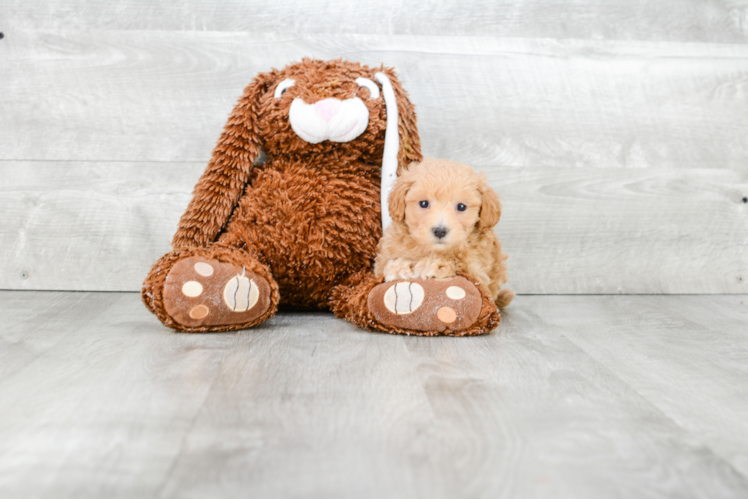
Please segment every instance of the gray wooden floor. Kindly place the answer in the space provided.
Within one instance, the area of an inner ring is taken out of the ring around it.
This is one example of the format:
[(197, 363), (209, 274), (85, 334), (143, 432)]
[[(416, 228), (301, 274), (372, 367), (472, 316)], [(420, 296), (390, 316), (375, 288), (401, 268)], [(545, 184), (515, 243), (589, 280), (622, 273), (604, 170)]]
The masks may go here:
[(235, 334), (178, 335), (162, 327), (132, 293), (0, 292), (0, 496), (174, 496), (187, 497), (242, 496), (507, 496), (746, 497), (748, 489), (748, 296), (519, 296), (493, 335), (467, 339), (402, 337), (368, 333), (324, 313), (285, 313), (256, 329)]

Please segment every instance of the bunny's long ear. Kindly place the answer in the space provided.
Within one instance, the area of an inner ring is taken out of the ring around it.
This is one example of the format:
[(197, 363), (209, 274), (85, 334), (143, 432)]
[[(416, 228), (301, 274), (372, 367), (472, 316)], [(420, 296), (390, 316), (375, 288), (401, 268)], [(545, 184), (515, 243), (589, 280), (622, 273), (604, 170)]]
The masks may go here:
[(415, 109), (401, 85), (394, 70), (388, 68), (384, 68), (374, 76), (381, 83), (387, 112), (387, 120), (382, 167), (381, 186), (381, 202), (382, 224), (383, 231), (387, 228), (395, 216), (390, 214), (388, 199), (397, 177), (407, 165), (415, 161), (421, 161), (420, 139), (417, 131)]
[(383, 73), (387, 74), (393, 88), (397, 103), (399, 117), (398, 122), (399, 141), (398, 164), (398, 175), (413, 162), (421, 162), (423, 158), (421, 151), (420, 137), (418, 131), (415, 107), (411, 102), (407, 93), (402, 86), (397, 75), (393, 69), (385, 68)]
[(193, 246), (205, 246), (214, 241), (224, 228), (245, 188), (254, 162), (260, 154), (259, 126), (257, 119), (261, 96), (266, 92), (273, 79), (271, 73), (264, 73), (257, 76), (253, 82), (245, 88), (244, 93), (231, 113), (212, 155), (210, 162), (194, 189), (193, 197), (181, 219), (172, 243), (175, 250)]

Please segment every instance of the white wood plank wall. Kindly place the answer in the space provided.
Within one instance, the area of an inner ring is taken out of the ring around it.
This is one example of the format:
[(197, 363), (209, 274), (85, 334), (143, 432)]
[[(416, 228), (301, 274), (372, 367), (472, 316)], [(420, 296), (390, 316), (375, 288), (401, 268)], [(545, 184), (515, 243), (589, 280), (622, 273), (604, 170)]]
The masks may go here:
[(0, 289), (137, 290), (151, 263), (168, 249), (171, 236), (232, 106), (254, 74), (307, 56), (348, 59), (396, 67), (416, 106), (425, 155), (455, 159), (485, 170), (504, 201), (504, 217), (497, 230), (509, 254), (511, 286), (519, 293), (748, 293), (748, 180), (748, 1), (552, 1), (410, 2), (391, 0), (377, 2), (167, 1), (0, 0), (0, 193)]

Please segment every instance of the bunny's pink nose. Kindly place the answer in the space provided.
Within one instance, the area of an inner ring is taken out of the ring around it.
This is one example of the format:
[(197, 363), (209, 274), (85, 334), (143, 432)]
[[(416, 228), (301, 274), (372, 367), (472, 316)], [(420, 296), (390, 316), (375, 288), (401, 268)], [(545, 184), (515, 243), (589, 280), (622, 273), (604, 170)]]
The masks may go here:
[(328, 98), (317, 102), (314, 104), (314, 108), (317, 115), (327, 122), (329, 122), (339, 111), (342, 105), (341, 101), (337, 99), (332, 98)]

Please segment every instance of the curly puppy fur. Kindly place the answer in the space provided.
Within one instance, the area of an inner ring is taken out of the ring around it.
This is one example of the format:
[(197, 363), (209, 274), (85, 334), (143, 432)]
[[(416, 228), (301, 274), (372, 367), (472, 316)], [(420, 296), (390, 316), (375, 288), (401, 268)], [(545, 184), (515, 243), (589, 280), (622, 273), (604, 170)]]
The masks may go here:
[(498, 307), (506, 307), (514, 297), (514, 292), (500, 288), (507, 281), (505, 260), (508, 256), (501, 251), (501, 244), (493, 230), (501, 216), (501, 205), (495, 192), (487, 183), (484, 173), (479, 174), (467, 165), (447, 160), (427, 159), (421, 162), (412, 164), (400, 175), (389, 198), (389, 209), (393, 222), (380, 241), (373, 274), (386, 280), (422, 278), (446, 278), (462, 272), (475, 278), (486, 288)]

